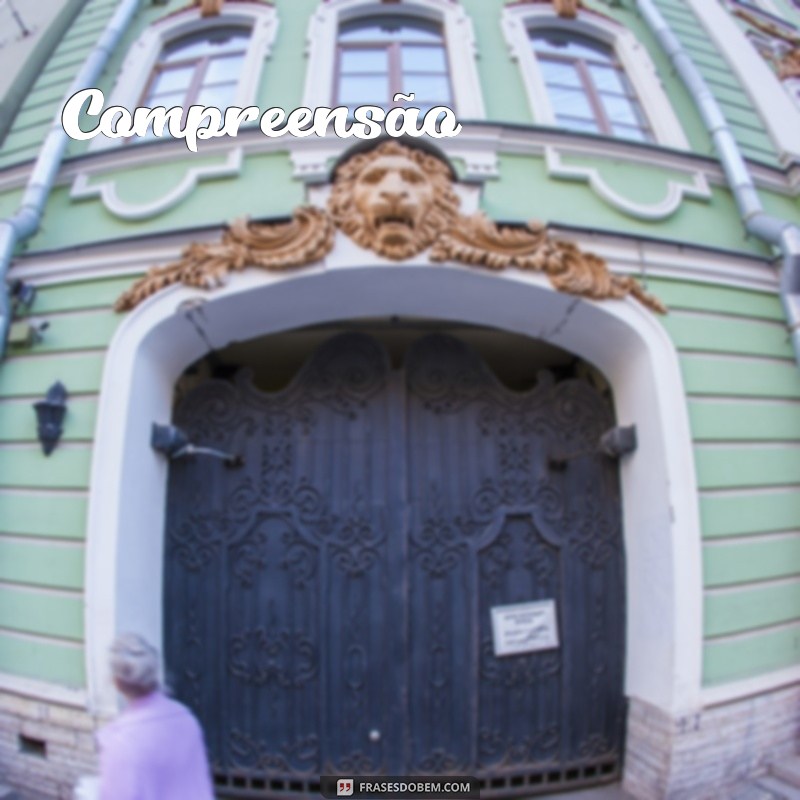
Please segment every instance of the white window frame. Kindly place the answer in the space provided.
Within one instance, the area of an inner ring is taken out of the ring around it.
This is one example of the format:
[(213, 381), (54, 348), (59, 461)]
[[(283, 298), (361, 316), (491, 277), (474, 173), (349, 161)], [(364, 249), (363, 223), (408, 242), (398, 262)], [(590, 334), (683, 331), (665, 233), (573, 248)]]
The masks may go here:
[[(303, 101), (303, 105), (310, 108), (331, 107), (335, 94), (335, 66), (340, 25), (363, 18), (387, 16), (403, 16), (433, 22), (441, 26), (448, 59), (449, 74), (453, 95), (454, 113), (461, 120), (482, 120), (486, 117), (476, 60), (477, 50), (472, 21), (461, 6), (448, 0), (417, 0), (389, 5), (373, 0), (329, 0), (320, 5), (310, 19), (308, 31), (308, 62)], [(330, 82), (322, 81), (319, 76), (330, 76)]]
[(677, 149), (689, 150), (689, 143), (661, 83), (653, 63), (644, 47), (629, 30), (608, 19), (582, 12), (575, 19), (565, 19), (557, 15), (550, 7), (532, 8), (528, 6), (504, 7), (501, 23), (512, 57), (518, 62), (535, 123), (543, 125), (558, 126), (545, 81), (534, 52), (529, 32), (537, 28), (554, 29), (588, 37), (610, 46), (632, 85), (643, 111), (647, 118), (656, 144)]
[[(239, 84), (231, 105), (243, 107), (255, 104), (258, 88), (263, 72), (263, 63), (269, 56), (278, 30), (278, 16), (274, 7), (259, 4), (230, 2), (224, 5), (222, 13), (212, 17), (202, 17), (199, 7), (172, 14), (151, 24), (129, 49), (110, 95), (106, 97), (106, 106), (120, 105), (131, 110), (138, 105), (156, 64), (165, 47), (185, 36), (214, 30), (224, 26), (248, 28), (251, 32), (244, 58)], [(90, 150), (119, 146), (122, 140), (98, 136), (91, 141)]]

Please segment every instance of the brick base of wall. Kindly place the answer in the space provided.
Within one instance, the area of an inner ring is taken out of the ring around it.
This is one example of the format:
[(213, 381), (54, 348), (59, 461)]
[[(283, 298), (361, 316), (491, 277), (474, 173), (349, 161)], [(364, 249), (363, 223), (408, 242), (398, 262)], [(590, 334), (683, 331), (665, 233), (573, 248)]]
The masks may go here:
[(800, 684), (708, 708), (699, 713), (673, 718), (662, 711), (639, 701), (631, 700), (629, 707), (624, 787), (638, 800), (716, 800), (733, 795), (737, 786), (751, 778), (764, 773), (769, 765), (797, 752), (800, 741)]
[(79, 776), (97, 771), (95, 736), (97, 721), (84, 710), (39, 700), (35, 700), (0, 691), (0, 782), (15, 788), (23, 800), (71, 800)]
[[(800, 741), (800, 684), (704, 710), (696, 714), (674, 718), (640, 701), (630, 700), (628, 722), (624, 788), (638, 800), (716, 800), (733, 795), (736, 785), (764, 772), (768, 765), (796, 752)], [(86, 711), (0, 691), (0, 781), (17, 789), (24, 800), (72, 800), (74, 788), (80, 776), (97, 772), (95, 734), (99, 723)], [(44, 751), (36, 752), (38, 742), (44, 743)]]

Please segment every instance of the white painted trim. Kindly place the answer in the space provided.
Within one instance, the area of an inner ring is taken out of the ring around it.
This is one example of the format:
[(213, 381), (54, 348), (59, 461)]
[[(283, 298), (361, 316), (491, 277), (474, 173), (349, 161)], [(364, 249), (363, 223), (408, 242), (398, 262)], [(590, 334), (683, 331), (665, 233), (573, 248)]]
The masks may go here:
[(703, 707), (710, 707), (740, 700), (747, 697), (762, 694), (800, 683), (800, 664), (785, 669), (758, 676), (713, 687), (705, 687), (702, 692), (702, 699)]
[[(449, 70), (456, 115), (458, 119), (477, 120), (486, 118), (480, 81), (476, 63), (477, 49), (472, 21), (462, 6), (449, 0), (413, 0), (388, 6), (378, 0), (329, 0), (320, 4), (310, 18), (307, 39), (307, 52), (308, 60), (302, 106), (311, 108), (331, 106), (334, 93), (333, 79), (339, 26), (343, 22), (369, 16), (401, 15), (436, 21), (442, 25), (449, 63)], [(328, 83), (321, 76), (329, 76)]]
[(76, 708), (87, 708), (88, 694), (85, 689), (72, 689), (41, 681), (8, 674), (0, 673), (0, 692), (6, 692), (33, 699)]
[[(706, 157), (665, 148), (642, 146), (624, 140), (590, 137), (563, 130), (465, 123), (462, 133), (453, 138), (439, 140), (436, 145), (451, 158), (463, 158), (466, 168), (465, 178), (478, 180), (497, 176), (497, 158), (502, 154), (543, 155), (545, 147), (556, 147), (563, 156), (576, 155), (619, 160), (625, 163), (649, 165), (690, 173), (700, 171), (712, 185), (728, 186), (718, 162)], [(201, 141), (200, 152), (203, 156), (225, 156), (234, 144), (242, 149), (245, 156), (282, 152), (288, 152), (295, 166), (295, 177), (308, 181), (327, 178), (324, 159), (330, 156), (337, 157), (352, 145), (352, 140), (342, 140), (335, 137), (317, 138), (270, 138), (253, 128), (243, 130), (235, 139), (221, 138)], [(69, 185), (77, 175), (102, 176), (115, 170), (196, 160), (181, 141), (167, 139), (149, 146), (108, 149), (65, 162), (56, 181), (57, 186)], [(790, 197), (797, 197), (800, 192), (800, 167), (787, 171), (751, 162), (750, 167), (756, 186)], [(0, 172), (0, 193), (25, 188), (31, 165), (10, 167)], [(300, 168), (301, 164), (311, 164), (308, 175)]]
[[(232, 105), (243, 107), (254, 104), (265, 61), (269, 56), (278, 28), (278, 19), (275, 7), (253, 3), (233, 3), (225, 4), (223, 11), (219, 16), (204, 18), (196, 6), (177, 13), (171, 13), (150, 25), (130, 48), (120, 69), (114, 86), (106, 100), (106, 106), (121, 105), (130, 109), (135, 108), (160, 53), (167, 44), (186, 35), (217, 28), (223, 25), (240, 26), (252, 31), (242, 67), (240, 81)], [(89, 146), (90, 152), (123, 147), (121, 140), (107, 138), (101, 135), (94, 137)], [(125, 146), (127, 151), (136, 147), (136, 143)]]
[(558, 124), (551, 104), (548, 92), (529, 37), (529, 31), (535, 27), (559, 29), (581, 34), (606, 43), (613, 48), (633, 87), (650, 124), (657, 143), (669, 147), (688, 150), (689, 144), (678, 119), (664, 90), (654, 65), (644, 47), (629, 30), (609, 19), (581, 10), (575, 19), (565, 19), (557, 15), (552, 6), (505, 6), (502, 13), (501, 23), (512, 58), (518, 62), (532, 112), (537, 123), (554, 126)]
[(779, 152), (781, 160), (786, 163), (800, 156), (800, 143), (796, 132), (800, 129), (800, 108), (794, 104), (775, 74), (727, 10), (719, 3), (706, 0), (688, 0), (688, 4), (692, 9), (708, 35), (741, 83)]
[[(754, 255), (717, 252), (680, 242), (639, 241), (633, 250), (629, 237), (620, 237), (610, 232), (596, 231), (591, 238), (591, 250), (614, 265), (616, 271), (680, 280), (714, 284), (774, 294), (779, 288), (778, 274), (769, 261)], [(137, 241), (134, 248), (129, 241), (96, 244), (75, 253), (71, 248), (61, 253), (34, 254), (18, 259), (11, 270), (11, 277), (34, 281), (40, 286), (76, 281), (139, 275), (155, 264), (177, 259), (186, 244), (186, 232), (176, 231), (168, 237)], [(222, 230), (216, 226), (192, 233), (192, 242), (215, 242)], [(553, 227), (554, 233), (563, 239), (578, 241), (574, 232)]]
[(226, 160), (222, 163), (199, 165), (188, 168), (179, 183), (162, 196), (146, 203), (135, 204), (126, 202), (119, 196), (116, 179), (111, 179), (92, 185), (86, 172), (79, 173), (75, 179), (70, 192), (70, 199), (77, 200), (99, 197), (106, 210), (115, 216), (127, 220), (144, 220), (162, 213), (177, 205), (192, 193), (200, 181), (233, 177), (240, 175), (243, 162), (243, 152), (241, 147), (236, 147), (228, 152)]
[(691, 183), (680, 183), (670, 179), (666, 183), (666, 195), (660, 202), (647, 205), (636, 203), (622, 196), (608, 185), (595, 167), (563, 164), (560, 153), (555, 147), (547, 146), (544, 151), (548, 177), (587, 182), (595, 193), (608, 204), (634, 218), (650, 221), (666, 219), (676, 212), (686, 197), (707, 200), (711, 200), (711, 191), (703, 172), (697, 171), (686, 177), (691, 179)]
[(401, 315), (470, 322), (541, 338), (585, 357), (605, 373), (614, 388), (619, 424), (637, 423), (640, 449), (621, 464), (628, 598), (626, 692), (672, 714), (700, 707), (702, 588), (699, 512), (688, 416), (677, 352), (659, 320), (633, 300), (591, 303), (554, 291), (543, 275), (510, 271), (494, 275), (456, 265), (432, 265), (423, 257), (401, 265), (384, 262), (340, 235), (335, 249), (323, 263), (294, 274), (265, 273), (256, 269), (234, 275), (226, 286), (210, 294), (177, 285), (159, 293), (133, 311), (118, 328), (109, 348), (98, 411), (88, 520), (86, 594), (87, 660), (92, 710), (114, 710), (116, 698), (105, 667), (108, 647), (117, 631), (136, 630), (156, 642), (162, 643), (161, 592), (167, 465), (149, 446), (150, 423), (170, 419), (174, 382), (186, 366), (208, 349), (180, 309), (185, 301), (201, 299), (207, 335), (213, 346), (306, 325), (350, 318)]

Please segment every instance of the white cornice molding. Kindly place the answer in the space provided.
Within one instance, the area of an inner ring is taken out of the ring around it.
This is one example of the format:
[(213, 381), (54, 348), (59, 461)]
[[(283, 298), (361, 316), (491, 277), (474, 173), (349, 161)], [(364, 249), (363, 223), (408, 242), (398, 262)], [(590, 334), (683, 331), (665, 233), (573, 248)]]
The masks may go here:
[(719, 52), (726, 60), (745, 90), (779, 152), (782, 162), (787, 163), (800, 157), (800, 108), (794, 104), (775, 74), (728, 12), (720, 3), (707, 0), (688, 0), (688, 3)]
[(785, 669), (741, 680), (702, 689), (702, 703), (705, 708), (730, 703), (751, 696), (759, 695), (778, 690), (800, 683), (800, 664)]
[[(558, 238), (571, 241), (605, 259), (613, 271), (632, 275), (658, 277), (723, 286), (761, 292), (776, 293), (779, 287), (778, 274), (769, 261), (758, 257), (693, 247), (684, 242), (652, 241), (638, 239), (608, 231), (579, 231), (552, 225), (551, 229)], [(218, 242), (223, 226), (211, 226), (198, 231), (175, 231), (140, 239), (101, 243), (76, 249), (20, 257), (11, 268), (11, 277), (31, 281), (41, 286), (66, 282), (95, 280), (140, 275), (153, 265), (164, 264), (179, 258), (182, 251), (190, 242)], [(345, 250), (352, 255), (360, 251), (363, 264), (376, 264), (376, 255), (362, 250), (340, 235), (337, 239), (337, 253)], [(474, 187), (460, 186), (468, 192)]]
[(529, 30), (535, 27), (555, 28), (577, 33), (602, 41), (613, 48), (647, 116), (657, 143), (677, 149), (689, 150), (689, 143), (662, 85), (654, 65), (645, 48), (629, 30), (609, 19), (581, 11), (575, 19), (565, 19), (559, 16), (551, 6), (518, 5), (505, 7), (502, 12), (501, 23), (512, 59), (518, 62), (532, 112), (537, 123), (545, 125), (556, 125), (556, 119), (545, 83), (530, 41)]
[[(464, 158), (469, 179), (478, 180), (497, 176), (497, 156), (504, 153), (543, 156), (546, 147), (555, 147), (563, 157), (571, 155), (611, 159), (631, 164), (649, 165), (691, 174), (700, 171), (712, 185), (727, 186), (723, 172), (715, 159), (672, 149), (638, 145), (612, 138), (588, 136), (545, 128), (481, 123), (473, 125), (466, 123), (461, 134), (455, 138), (437, 140), (436, 146), (451, 157)], [(226, 157), (230, 149), (241, 148), (244, 156), (288, 151), (295, 166), (295, 178), (308, 181), (321, 180), (321, 162), (330, 156), (337, 157), (353, 146), (356, 140), (342, 140), (332, 135), (322, 138), (265, 137), (256, 127), (245, 128), (235, 139), (224, 137), (199, 142), (199, 157), (208, 156)], [(70, 185), (79, 174), (97, 178), (114, 171), (190, 160), (196, 156), (189, 153), (182, 141), (167, 139), (124, 148), (106, 149), (64, 162), (56, 182), (59, 186)], [(791, 197), (800, 195), (800, 166), (787, 171), (751, 163), (750, 168), (757, 187)], [(23, 164), (0, 171), (0, 193), (16, 191), (26, 185), (33, 164)]]
[(7, 674), (0, 673), (0, 693), (5, 692), (42, 702), (42, 701), (78, 709), (86, 709), (88, 702), (88, 695), (86, 689), (74, 689), (43, 681)]
[(389, 6), (377, 0), (330, 0), (320, 5), (310, 18), (307, 36), (307, 53), (308, 60), (302, 106), (312, 108), (332, 106), (334, 92), (333, 81), (338, 31), (341, 23), (364, 17), (391, 14), (433, 20), (442, 26), (449, 62), (449, 74), (454, 98), (455, 112), (458, 118), (466, 120), (482, 120), (486, 117), (477, 65), (477, 43), (471, 19), (462, 6), (449, 0), (413, 0)]

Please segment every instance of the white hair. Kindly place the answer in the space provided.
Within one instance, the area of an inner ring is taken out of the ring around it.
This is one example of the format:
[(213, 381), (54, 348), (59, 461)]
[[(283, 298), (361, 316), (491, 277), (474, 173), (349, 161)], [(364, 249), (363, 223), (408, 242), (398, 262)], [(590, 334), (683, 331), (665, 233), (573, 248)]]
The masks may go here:
[(145, 694), (157, 688), (159, 684), (158, 675), (159, 660), (158, 651), (139, 635), (128, 633), (120, 636), (115, 640), (111, 648), (111, 670), (114, 678), (126, 688), (137, 694)]

